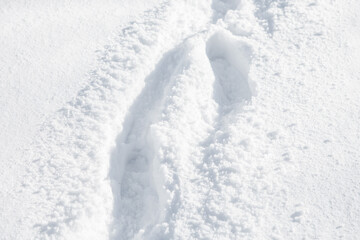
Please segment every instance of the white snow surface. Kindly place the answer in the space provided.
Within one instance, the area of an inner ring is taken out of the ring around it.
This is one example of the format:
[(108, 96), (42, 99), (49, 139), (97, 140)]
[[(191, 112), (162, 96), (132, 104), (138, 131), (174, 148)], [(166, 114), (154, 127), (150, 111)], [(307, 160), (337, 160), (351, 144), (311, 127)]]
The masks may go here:
[(0, 7), (0, 239), (73, 239), (100, 240), (145, 239), (357, 239), (360, 234), (360, 19), (360, 2), (353, 0), (131, 0), (90, 0), (68, 1), (2, 0)]

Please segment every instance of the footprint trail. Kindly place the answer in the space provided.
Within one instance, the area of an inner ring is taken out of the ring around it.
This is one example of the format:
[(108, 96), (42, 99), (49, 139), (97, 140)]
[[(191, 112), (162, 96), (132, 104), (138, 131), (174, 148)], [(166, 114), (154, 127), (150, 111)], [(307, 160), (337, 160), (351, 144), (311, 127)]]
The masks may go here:
[[(93, 73), (89, 84), (45, 126), (39, 139), (36, 143), (38, 147), (34, 154), (34, 168), (29, 170), (31, 188), (39, 197), (38, 205), (44, 204), (43, 199), (47, 199), (44, 212), (53, 212), (34, 225), (42, 239), (237, 239), (241, 237), (255, 237), (256, 222), (260, 220), (261, 197), (266, 197), (270, 175), (264, 174), (260, 153), (267, 151), (266, 147), (256, 146), (257, 137), (262, 135), (262, 129), (251, 119), (257, 114), (252, 102), (256, 94), (256, 86), (249, 76), (255, 52), (250, 38), (252, 29), (234, 24), (232, 15), (243, 15), (243, 8), (253, 5), (252, 1), (226, 0), (209, 1), (165, 1), (158, 7), (145, 13), (143, 18), (122, 29), (116, 40), (99, 53), (99, 69)], [(260, 25), (255, 22), (253, 28), (262, 29)], [(250, 151), (260, 154), (251, 156)]]

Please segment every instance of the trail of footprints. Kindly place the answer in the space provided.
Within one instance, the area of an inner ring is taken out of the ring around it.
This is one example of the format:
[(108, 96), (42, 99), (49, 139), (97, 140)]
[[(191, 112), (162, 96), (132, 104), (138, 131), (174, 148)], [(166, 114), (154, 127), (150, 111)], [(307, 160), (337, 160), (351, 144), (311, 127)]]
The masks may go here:
[[(252, 191), (251, 187), (262, 184), (257, 182), (262, 174), (261, 169), (250, 168), (249, 179), (241, 175), (238, 159), (245, 159), (243, 152), (232, 151), (237, 147), (232, 141), (233, 129), (238, 129), (238, 122), (244, 118), (244, 110), (255, 94), (255, 85), (249, 78), (252, 50), (250, 45), (216, 23), (222, 20), (229, 10), (236, 10), (241, 2), (237, 0), (214, 0), (207, 3), (211, 5), (213, 14), (209, 18), (206, 31), (201, 31), (195, 27), (195, 34), (184, 31), (183, 35), (188, 37), (165, 53), (152, 72), (148, 74), (151, 51), (163, 51), (159, 38), (167, 42), (170, 38), (164, 30), (172, 26), (168, 23), (165, 8), (171, 5), (171, 1), (166, 1), (156, 12), (150, 12), (143, 29), (134, 23), (134, 28), (123, 29), (123, 39), (119, 40), (121, 50), (111, 49), (101, 59), (104, 65), (93, 82), (80, 93), (78, 97), (59, 119), (67, 118), (68, 131), (76, 130), (74, 141), (67, 143), (76, 155), (79, 147), (83, 155), (76, 156), (75, 160), (62, 153), (48, 164), (62, 169), (63, 159), (69, 159), (68, 169), (81, 169), (84, 179), (74, 180), (75, 173), (54, 171), (64, 183), (55, 191), (51, 188), (47, 192), (57, 192), (60, 198), (55, 201), (59, 216), (50, 216), (49, 221), (38, 225), (45, 237), (56, 236), (77, 220), (86, 207), (90, 206), (93, 198), (100, 203), (102, 198), (97, 191), (107, 182), (100, 179), (99, 168), (109, 167), (108, 176), (114, 201), (110, 212), (106, 209), (99, 215), (110, 215), (110, 226), (102, 222), (99, 237), (108, 231), (109, 239), (213, 239), (217, 237), (235, 239), (250, 232), (252, 223), (256, 221), (256, 207), (245, 196)], [(121, 131), (116, 137), (116, 145), (111, 153), (109, 166), (105, 166), (96, 154), (109, 124), (115, 115), (122, 123)], [(72, 193), (72, 201), (80, 203), (75, 207), (68, 208), (65, 190)], [(59, 136), (54, 141), (66, 142), (67, 136), (60, 131)], [(90, 145), (87, 134), (98, 136)], [(68, 190), (67, 181), (74, 182), (74, 189)], [(98, 174), (98, 179), (85, 179), (94, 173)], [(249, 146), (246, 140), (240, 141), (239, 146)], [(125, 117), (121, 111), (121, 107), (127, 109)], [(99, 220), (94, 216), (89, 225)], [(145, 82), (144, 86), (138, 86), (139, 82)], [(163, 34), (157, 34), (160, 27)], [(119, 52), (126, 57), (118, 57)], [(50, 173), (48, 179), (54, 178)], [(84, 204), (81, 199), (87, 199)], [(90, 190), (84, 193), (83, 189)]]
[[(221, 171), (228, 162), (222, 163), (223, 159), (217, 157), (216, 153), (221, 153), (222, 149), (211, 149), (212, 143), (207, 147), (202, 147), (201, 142), (210, 135), (209, 139), (215, 144), (219, 140), (216, 136), (221, 129), (222, 120), (235, 108), (250, 101), (254, 90), (248, 78), (250, 62), (251, 48), (245, 43), (238, 40), (229, 32), (225, 30), (219, 30), (214, 33), (206, 40), (207, 34), (197, 34), (166, 54), (146, 80), (146, 86), (131, 108), (124, 124), (123, 132), (118, 136), (117, 145), (111, 161), (110, 173), (115, 200), (114, 205), (114, 222), (112, 227), (116, 230), (111, 239), (129, 239), (133, 238), (162, 239), (172, 239), (180, 237), (177, 222), (185, 208), (206, 224), (211, 224), (209, 214), (215, 214), (217, 218), (221, 219), (221, 213), (210, 213), (212, 208), (207, 205), (217, 197), (208, 194), (209, 188), (213, 188), (220, 184), (228, 184), (222, 179), (226, 178), (227, 172), (217, 172), (222, 176), (210, 176), (212, 171)], [(162, 132), (170, 138), (181, 138), (171, 144), (186, 145), (187, 137), (183, 136), (181, 132), (171, 133), (171, 124), (178, 124), (174, 128), (183, 128), (196, 132), (192, 125), (213, 125), (214, 130), (210, 133), (208, 128), (199, 132), (193, 146), (188, 145), (189, 155), (185, 155), (158, 140), (159, 135), (154, 134), (153, 128), (159, 128), (158, 132)], [(179, 182), (179, 174), (184, 175), (200, 174), (200, 183), (205, 184), (210, 183), (205, 190), (191, 184)], [(198, 195), (195, 200), (203, 204), (202, 208), (208, 208), (208, 213), (190, 204), (185, 199), (194, 198), (194, 194)], [(196, 79), (187, 76), (189, 71), (196, 71), (203, 72), (202, 78)], [(187, 237), (207, 237), (211, 232), (203, 233), (189, 232)], [(199, 157), (191, 162), (191, 152), (204, 150)], [(203, 116), (208, 112), (214, 112), (213, 119), (206, 122)], [(197, 101), (202, 101), (208, 103), (210, 107), (202, 109)], [(193, 121), (188, 120), (195, 111), (201, 117)], [(191, 100), (185, 95), (192, 91), (197, 94)], [(207, 86), (197, 91), (190, 88), (197, 85)], [(188, 169), (181, 172), (180, 168), (194, 168), (191, 174)], [(179, 104), (187, 105), (191, 108), (183, 110)], [(165, 167), (169, 172), (159, 172), (159, 168)], [(172, 152), (172, 158), (163, 153)], [(181, 188), (191, 188), (188, 192)], [(178, 86), (188, 84), (188, 87)]]

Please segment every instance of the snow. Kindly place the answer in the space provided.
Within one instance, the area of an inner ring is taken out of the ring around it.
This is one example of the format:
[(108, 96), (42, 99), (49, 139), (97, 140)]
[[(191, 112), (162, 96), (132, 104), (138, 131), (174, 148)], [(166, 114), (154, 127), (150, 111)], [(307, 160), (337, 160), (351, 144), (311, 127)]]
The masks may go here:
[(4, 124), (1, 141), (2, 147), (6, 142), (7, 147), (0, 153), (2, 158), (9, 158), (19, 145), (19, 141), (31, 140), (31, 136), (35, 135), (35, 127), (47, 118), (48, 114), (55, 111), (72, 98), (85, 83), (87, 73), (93, 70), (96, 65), (96, 51), (106, 44), (113, 31), (119, 28), (137, 14), (154, 5), (157, 1), (147, 1), (143, 4), (139, 1), (124, 1), (120, 2), (108, 0), (101, 3), (91, 0), (73, 1), (2, 1), (0, 16), (1, 22), (0, 41), (1, 47), (0, 72), (2, 77), (0, 94), (1, 112), (1, 123)]
[(18, 1), (2, 1), (0, 16), (2, 24), (0, 35), (0, 110), (3, 114), (0, 118), (0, 190), (0, 232), (3, 239), (291, 239), (356, 239), (360, 233), (359, 178), (360, 117), (359, 76), (360, 52), (359, 3), (353, 0), (345, 2), (338, 0), (285, 0), (125, 1)]

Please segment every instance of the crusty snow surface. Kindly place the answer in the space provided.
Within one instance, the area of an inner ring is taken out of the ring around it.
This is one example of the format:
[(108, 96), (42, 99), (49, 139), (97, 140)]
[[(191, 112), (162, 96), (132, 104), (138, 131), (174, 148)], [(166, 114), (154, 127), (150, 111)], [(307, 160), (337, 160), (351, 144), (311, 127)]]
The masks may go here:
[(355, 0), (140, 0), (69, 1), (2, 0), (0, 7), (0, 239), (70, 239), (103, 240), (152, 239), (360, 239), (360, 2)]

